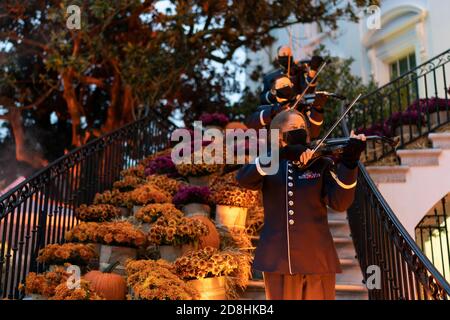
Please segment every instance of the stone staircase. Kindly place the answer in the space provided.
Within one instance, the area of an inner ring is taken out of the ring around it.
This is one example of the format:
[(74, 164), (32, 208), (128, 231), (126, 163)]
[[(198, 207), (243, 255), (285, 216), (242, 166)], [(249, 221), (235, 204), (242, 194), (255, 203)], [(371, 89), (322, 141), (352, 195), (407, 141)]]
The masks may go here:
[[(329, 209), (328, 218), (330, 230), (333, 237), (340, 261), (343, 273), (336, 275), (336, 300), (368, 300), (368, 290), (362, 282), (363, 278), (359, 264), (355, 257), (356, 255), (351, 235), (346, 213), (338, 213)], [(251, 282), (240, 299), (247, 300), (266, 300), (264, 286), (261, 274), (254, 274), (254, 278)]]
[(425, 148), (417, 149), (406, 149), (397, 151), (397, 155), (400, 159), (400, 165), (374, 166), (368, 166), (367, 170), (383, 196), (392, 209), (396, 214), (400, 221), (414, 238), (414, 229), (417, 224), (431, 207), (445, 195), (450, 191), (450, 132), (442, 132), (428, 134), (428, 143)]

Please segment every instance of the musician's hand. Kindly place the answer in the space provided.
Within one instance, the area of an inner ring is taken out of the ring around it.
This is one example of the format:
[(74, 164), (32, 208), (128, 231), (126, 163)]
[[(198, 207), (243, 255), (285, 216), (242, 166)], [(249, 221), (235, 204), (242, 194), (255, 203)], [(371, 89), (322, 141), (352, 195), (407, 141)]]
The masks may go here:
[(308, 163), (312, 157), (313, 155), (313, 151), (310, 149), (308, 149), (302, 153), (300, 157), (300, 163), (303, 164), (303, 165)]
[(357, 167), (357, 163), (360, 158), (361, 153), (365, 150), (366, 146), (366, 136), (363, 134), (356, 135), (352, 129), (349, 142), (343, 151), (342, 158), (342, 163), (348, 168), (353, 169)]
[(356, 135), (353, 129), (350, 134), (350, 138), (354, 138), (359, 140), (366, 141), (366, 136), (363, 134)]

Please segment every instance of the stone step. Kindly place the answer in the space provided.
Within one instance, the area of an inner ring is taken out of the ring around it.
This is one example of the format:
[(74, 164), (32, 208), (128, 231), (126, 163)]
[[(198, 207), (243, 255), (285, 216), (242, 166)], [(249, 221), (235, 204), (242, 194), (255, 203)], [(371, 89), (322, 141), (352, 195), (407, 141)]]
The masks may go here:
[[(355, 259), (340, 259), (341, 269), (342, 269), (342, 273), (340, 273), (336, 274), (336, 283), (339, 284), (352, 284), (359, 285), (363, 284), (363, 277), (358, 261)], [(347, 260), (350, 262), (346, 263), (343, 263), (343, 260)]]
[(337, 220), (332, 219), (331, 221), (329, 218), (328, 222), (331, 233), (333, 237), (338, 237), (342, 236), (346, 237), (350, 236), (351, 233), (348, 221), (343, 219)]
[(442, 149), (409, 149), (407, 150), (398, 150), (397, 153), (401, 160), (401, 165), (410, 167), (417, 166), (439, 166), (439, 158), (442, 152)]
[[(368, 300), (368, 295), (367, 288), (363, 285), (343, 283), (344, 284), (336, 284), (336, 300)], [(263, 281), (250, 281), (246, 291), (242, 294), (241, 299), (244, 300), (264, 300), (266, 299)]]
[(348, 221), (347, 218), (347, 213), (345, 212), (334, 212), (328, 211), (328, 221)]
[(370, 166), (366, 168), (371, 177), (375, 183), (402, 183), (406, 182), (406, 176), (410, 168), (407, 166), (401, 165), (403, 166)]
[(429, 140), (431, 140), (433, 147), (433, 148), (440, 149), (450, 149), (450, 132), (445, 132), (441, 133), (430, 133), (428, 136)]
[(352, 238), (349, 236), (345, 237), (333, 237), (334, 242), (338, 255), (339, 259), (353, 259), (356, 257), (356, 253), (354, 247)]

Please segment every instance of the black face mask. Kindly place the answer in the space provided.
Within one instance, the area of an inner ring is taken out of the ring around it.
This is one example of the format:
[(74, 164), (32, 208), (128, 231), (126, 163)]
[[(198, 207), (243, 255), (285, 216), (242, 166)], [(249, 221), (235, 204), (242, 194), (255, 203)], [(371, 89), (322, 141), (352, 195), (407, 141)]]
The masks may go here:
[(293, 130), (285, 132), (283, 134), (284, 141), (289, 145), (306, 145), (307, 143), (307, 131), (304, 129), (296, 129), (298, 130)]
[(280, 89), (278, 89), (276, 91), (276, 96), (283, 99), (290, 100), (294, 97), (295, 91), (294, 93), (294, 89), (288, 86)]
[(283, 67), (286, 71), (287, 70), (289, 65), (289, 62), (290, 60), (291, 68), (293, 67), (293, 60), (291, 56), (280, 56), (282, 57), (278, 57), (278, 62), (282, 68)]

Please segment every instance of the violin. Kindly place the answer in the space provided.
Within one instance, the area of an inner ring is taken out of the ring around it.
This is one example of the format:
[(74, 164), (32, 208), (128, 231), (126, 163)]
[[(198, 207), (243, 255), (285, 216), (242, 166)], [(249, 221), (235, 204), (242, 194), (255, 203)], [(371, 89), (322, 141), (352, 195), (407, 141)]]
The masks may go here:
[[(333, 138), (331, 139), (314, 141), (308, 145), (308, 149), (309, 148), (316, 151), (313, 154), (311, 159), (305, 164), (300, 164), (300, 162), (294, 162), (299, 168), (304, 169), (309, 167), (319, 159), (323, 157), (331, 158), (335, 160), (339, 160), (343, 153), (345, 148), (348, 144), (351, 138), (349, 137), (343, 137), (341, 138)], [(374, 136), (366, 136), (366, 141), (372, 141), (380, 144), (384, 143), (396, 150), (400, 142), (400, 138), (393, 139), (388, 137), (382, 136), (372, 135)]]

